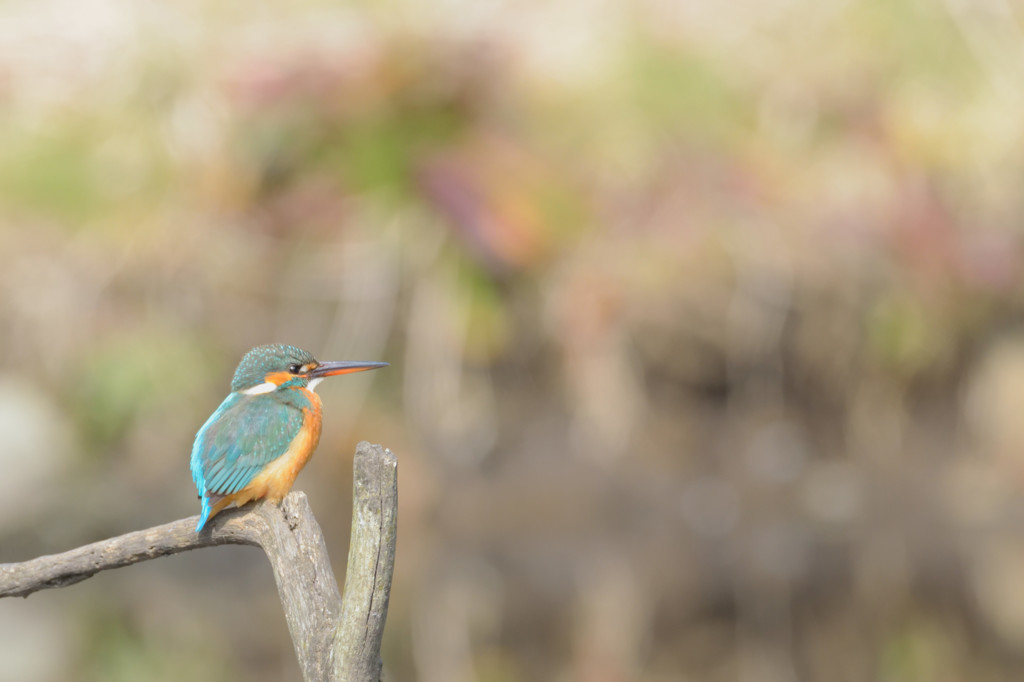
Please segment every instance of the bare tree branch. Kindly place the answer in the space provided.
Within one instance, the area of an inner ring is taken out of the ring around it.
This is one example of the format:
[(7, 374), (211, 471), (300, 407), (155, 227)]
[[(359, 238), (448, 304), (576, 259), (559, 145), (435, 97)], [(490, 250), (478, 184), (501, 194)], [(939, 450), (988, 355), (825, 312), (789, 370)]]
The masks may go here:
[[(259, 529), (268, 522), (256, 519), (262, 516), (282, 514), (279, 510), (257, 506), (223, 512), (217, 517), (208, 532), (196, 534), (194, 530), (198, 516), (183, 519), (90, 544), (58, 554), (42, 556), (25, 562), (0, 564), (0, 597), (25, 597), (40, 590), (67, 586), (89, 578), (99, 572), (199, 548), (228, 544), (260, 545), (261, 538)], [(288, 498), (301, 498), (300, 504), (308, 506), (303, 493), (294, 493)]]
[(397, 460), (390, 451), (362, 442), (357, 446), (354, 465), (354, 495), (352, 527), (341, 619), (334, 641), (334, 679), (378, 681), (381, 677), (382, 666), (379, 655), (388, 606), (394, 563), (397, 529)]
[(220, 513), (202, 533), (195, 534), (196, 516), (98, 542), (55, 555), (50, 555), (19, 563), (0, 564), (0, 597), (26, 596), (40, 590), (71, 585), (103, 571), (198, 548), (227, 544), (255, 545), (262, 548), (270, 560), (292, 640), (305, 681), (367, 682), (380, 680), (380, 645), (387, 609), (395, 551), (397, 506), (397, 463), (393, 454), (377, 445), (360, 442), (355, 459), (353, 524), (345, 597), (342, 601), (328, 558), (324, 539), (303, 492), (290, 492), (280, 507), (262, 503)]

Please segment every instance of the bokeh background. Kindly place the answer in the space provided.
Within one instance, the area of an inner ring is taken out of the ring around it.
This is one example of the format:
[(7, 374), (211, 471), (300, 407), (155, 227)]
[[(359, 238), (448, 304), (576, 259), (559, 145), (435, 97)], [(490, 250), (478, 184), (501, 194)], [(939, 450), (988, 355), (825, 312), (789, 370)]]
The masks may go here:
[[(1024, 327), (1021, 323), (1024, 192), (1024, 5), (1018, 0), (606, 0), (435, 2), (4, 0), (0, 15), (0, 561), (18, 561), (197, 513), (187, 462), (193, 433), (226, 393), (235, 362), (257, 342), (297, 343), (324, 359), (389, 360), (391, 368), (324, 384), (325, 431), (318, 453), (299, 481), (323, 526), (340, 582), (346, 561), (353, 445), (363, 439), (389, 446), (400, 457), (400, 544), (383, 660), (392, 681), (718, 682), (1019, 680), (1024, 674)], [(257, 549), (218, 547), (106, 573), (79, 585), (0, 603), (0, 681), (298, 680), (300, 676), (268, 566)]]

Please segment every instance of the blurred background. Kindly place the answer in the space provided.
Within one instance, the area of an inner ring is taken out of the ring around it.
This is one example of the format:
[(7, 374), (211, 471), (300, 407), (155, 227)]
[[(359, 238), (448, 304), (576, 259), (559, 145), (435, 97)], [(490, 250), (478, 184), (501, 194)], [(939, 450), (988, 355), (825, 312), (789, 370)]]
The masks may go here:
[[(1024, 673), (1024, 338), (1021, 259), (1024, 252), (1024, 5), (1018, 0), (842, 0), (434, 2), (3, 0), (0, 12), (0, 561), (19, 561), (198, 513), (188, 460), (193, 434), (224, 396), (240, 355), (259, 342), (296, 343), (324, 359), (389, 360), (391, 368), (325, 383), (325, 435), (300, 481), (322, 525), (341, 582), (350, 524), (351, 452), (362, 439), (390, 446), (400, 459), (400, 543), (383, 659), (391, 681), (718, 682), (1019, 680)], [(104, 573), (80, 585), (0, 603), (0, 681), (298, 680), (300, 676), (269, 567), (259, 550), (225, 546)]]

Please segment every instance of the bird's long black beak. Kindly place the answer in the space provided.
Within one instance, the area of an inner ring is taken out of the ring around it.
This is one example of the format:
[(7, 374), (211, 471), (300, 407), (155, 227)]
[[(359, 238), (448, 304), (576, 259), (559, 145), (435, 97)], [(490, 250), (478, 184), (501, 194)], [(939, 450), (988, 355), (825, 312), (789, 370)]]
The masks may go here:
[(330, 361), (326, 362), (322, 362), (309, 373), (310, 378), (320, 378), (364, 371), (385, 367), (390, 363), (382, 362), (371, 362)]

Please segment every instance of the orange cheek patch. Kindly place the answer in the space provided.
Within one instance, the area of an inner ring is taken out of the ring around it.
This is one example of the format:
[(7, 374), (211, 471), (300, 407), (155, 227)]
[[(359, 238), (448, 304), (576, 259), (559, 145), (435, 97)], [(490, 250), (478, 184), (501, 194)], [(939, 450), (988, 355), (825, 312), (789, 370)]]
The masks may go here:
[(294, 378), (294, 375), (288, 372), (271, 372), (266, 375), (265, 380), (268, 382), (273, 383), (279, 386)]

